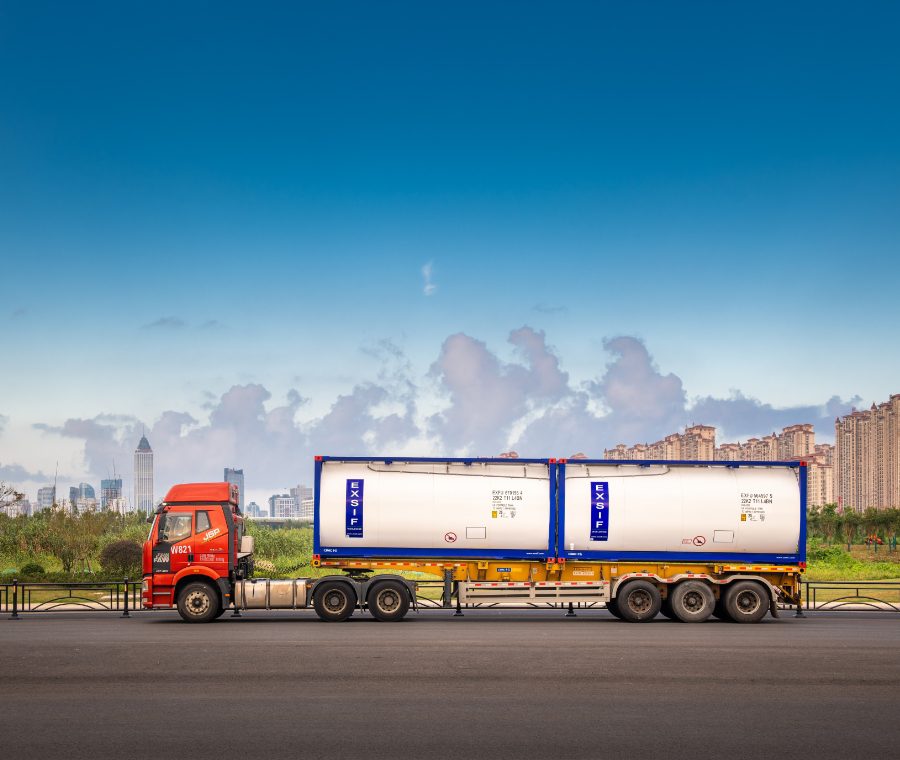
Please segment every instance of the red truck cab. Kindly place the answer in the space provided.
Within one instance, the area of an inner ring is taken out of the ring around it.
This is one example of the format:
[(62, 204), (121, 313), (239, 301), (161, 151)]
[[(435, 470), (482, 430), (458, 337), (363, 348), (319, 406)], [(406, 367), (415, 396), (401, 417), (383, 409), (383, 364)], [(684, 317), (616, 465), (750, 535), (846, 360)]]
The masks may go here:
[(190, 622), (207, 622), (221, 615), (232, 602), (234, 582), (252, 574), (252, 550), (243, 539), (244, 521), (240, 512), (237, 486), (227, 483), (198, 483), (173, 486), (155, 513), (148, 520), (152, 526), (143, 547), (143, 570), (142, 603), (144, 608), (153, 609), (177, 607), (183, 619)]

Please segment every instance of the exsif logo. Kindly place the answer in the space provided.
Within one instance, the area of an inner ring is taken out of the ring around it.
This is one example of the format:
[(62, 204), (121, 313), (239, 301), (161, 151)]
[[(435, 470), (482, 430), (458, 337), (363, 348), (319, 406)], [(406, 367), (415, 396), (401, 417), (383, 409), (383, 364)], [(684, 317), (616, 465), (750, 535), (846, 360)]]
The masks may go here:
[(349, 538), (363, 538), (363, 506), (364, 480), (360, 479), (347, 479), (346, 485), (345, 535)]
[(609, 482), (591, 482), (590, 486), (591, 510), (590, 541), (607, 541), (609, 528)]

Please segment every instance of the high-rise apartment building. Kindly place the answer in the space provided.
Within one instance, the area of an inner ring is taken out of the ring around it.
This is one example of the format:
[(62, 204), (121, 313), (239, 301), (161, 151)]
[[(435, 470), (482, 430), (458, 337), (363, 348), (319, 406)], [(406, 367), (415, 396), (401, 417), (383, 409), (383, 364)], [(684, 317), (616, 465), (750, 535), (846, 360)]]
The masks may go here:
[(653, 444), (637, 444), (631, 447), (621, 444), (604, 452), (604, 458), (614, 460), (765, 461), (791, 461), (802, 460), (807, 462), (807, 503), (813, 507), (835, 502), (833, 457), (834, 447), (826, 444), (816, 445), (813, 424), (798, 424), (783, 428), (781, 434), (774, 433), (758, 438), (751, 438), (743, 443), (724, 443), (717, 447), (715, 443), (716, 431), (713, 426), (695, 425), (687, 428), (683, 434), (671, 434)]
[(631, 447), (620, 444), (613, 448), (604, 450), (604, 459), (627, 460), (713, 460), (715, 451), (715, 428), (707, 425), (695, 425), (687, 428), (683, 434), (674, 433), (652, 444), (637, 444)]
[(56, 502), (56, 486), (47, 486), (39, 489), (37, 493), (36, 506), (37, 510), (42, 510), (51, 508)]
[(224, 482), (236, 485), (238, 487), (239, 497), (239, 507), (241, 512), (244, 512), (245, 497), (244, 486), (244, 475), (242, 469), (224, 468)]
[(856, 411), (835, 421), (835, 451), (834, 455), (835, 493), (839, 507), (861, 511), (871, 507), (880, 509), (900, 506), (900, 394), (893, 394), (889, 400), (864, 412)]
[(298, 484), (298, 486), (290, 489), (290, 494), (294, 499), (297, 506), (296, 512), (298, 520), (312, 523), (314, 519), (314, 507), (313, 488)]
[(145, 435), (143, 435), (134, 453), (134, 509), (150, 515), (154, 508), (153, 457), (153, 452)]
[(299, 515), (298, 506), (293, 496), (289, 494), (276, 494), (269, 497), (269, 517), (273, 518), (288, 519), (298, 519)]

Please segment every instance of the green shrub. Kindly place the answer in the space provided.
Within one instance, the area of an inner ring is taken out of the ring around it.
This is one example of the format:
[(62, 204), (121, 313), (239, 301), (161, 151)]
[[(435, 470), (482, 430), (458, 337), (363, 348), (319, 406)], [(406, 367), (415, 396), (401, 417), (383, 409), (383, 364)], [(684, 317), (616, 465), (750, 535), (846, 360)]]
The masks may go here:
[(42, 576), (46, 574), (46, 571), (44, 567), (38, 563), (34, 562), (30, 562), (20, 567), (19, 574), (23, 576)]
[(142, 546), (136, 542), (131, 540), (120, 540), (107, 544), (102, 550), (99, 558), (101, 566), (106, 573), (122, 576), (137, 577), (141, 575), (142, 557)]

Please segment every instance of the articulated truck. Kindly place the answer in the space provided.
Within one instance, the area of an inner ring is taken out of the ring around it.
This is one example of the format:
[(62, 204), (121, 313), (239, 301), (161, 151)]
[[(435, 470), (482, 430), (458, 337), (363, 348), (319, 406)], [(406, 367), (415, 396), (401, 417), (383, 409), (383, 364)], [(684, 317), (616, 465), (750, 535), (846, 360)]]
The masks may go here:
[(177, 609), (185, 622), (211, 622), (227, 610), (313, 608), (322, 621), (345, 621), (356, 611), (366, 611), (379, 621), (399, 621), (417, 606), (416, 582), (407, 576), (422, 573), (443, 581), (446, 606), (519, 604), (551, 608), (573, 604), (604, 607), (620, 620), (646, 623), (660, 614), (684, 622), (702, 622), (711, 616), (743, 623), (759, 622), (768, 612), (777, 617), (778, 603), (800, 606), (800, 579), (805, 568), (806, 462), (621, 461), (577, 459), (315, 457), (313, 564), (323, 576), (278, 580), (254, 577), (253, 537), (245, 534), (236, 487), (223, 482), (174, 485), (152, 517), (152, 528), (144, 546), (142, 604), (146, 609)]

